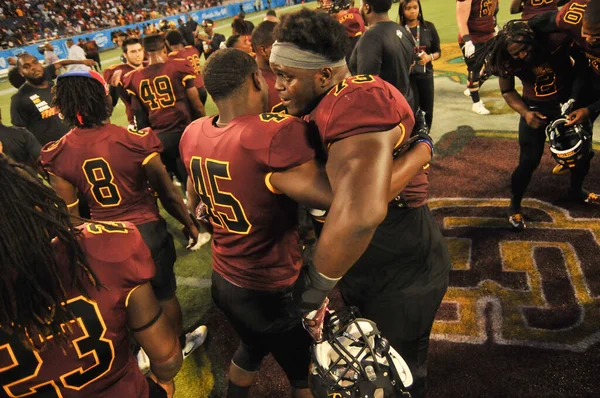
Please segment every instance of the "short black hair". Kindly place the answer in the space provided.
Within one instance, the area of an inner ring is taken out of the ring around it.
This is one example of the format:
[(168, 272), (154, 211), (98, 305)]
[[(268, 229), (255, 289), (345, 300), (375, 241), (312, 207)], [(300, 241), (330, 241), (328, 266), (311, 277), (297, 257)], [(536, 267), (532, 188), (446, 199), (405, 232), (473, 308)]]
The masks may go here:
[(228, 98), (235, 94), (237, 90), (244, 86), (245, 81), (248, 76), (258, 71), (258, 66), (255, 60), (248, 54), (240, 50), (231, 48), (218, 50), (209, 57), (204, 66), (203, 71), (203, 76), (206, 88), (211, 97), (216, 101)]
[(143, 46), (146, 52), (155, 52), (160, 51), (165, 48), (165, 44), (164, 37), (159, 34), (149, 35), (144, 37), (143, 42)]
[(274, 34), (274, 38), (279, 42), (285, 42), (294, 44), (304, 50), (312, 51), (321, 55), (332, 61), (336, 61), (345, 58), (347, 48), (349, 44), (345, 27), (327, 13), (319, 12), (304, 8), (299, 11), (283, 15), (281, 21), (276, 28)]
[(391, 9), (392, 1), (393, 0), (364, 0), (364, 3), (369, 5), (374, 12), (377, 13), (382, 13), (387, 12)]
[(251, 39), (253, 48), (256, 50), (257, 47), (262, 45), (264, 46), (268, 46), (272, 45), (274, 41), (273, 34), (277, 23), (270, 21), (263, 21), (253, 31)]
[(277, 15), (275, 10), (271, 9), (269, 9), (266, 13), (267, 16), (274, 16), (276, 17)]
[(600, 1), (596, 0), (592, 0), (588, 4), (584, 13), (584, 18), (586, 22), (590, 24), (595, 26), (600, 24)]
[(137, 44), (141, 44), (140, 40), (137, 38), (129, 38), (125, 40), (124, 40), (122, 44), (122, 49), (123, 53), (127, 53), (128, 50), (127, 47), (133, 45)]
[(172, 29), (167, 32), (165, 36), (166, 41), (169, 43), (169, 46), (186, 44), (183, 36), (180, 31), (176, 29)]
[(239, 40), (241, 36), (242, 35), (236, 34), (228, 37), (225, 44), (227, 48), (233, 48), (235, 45)]

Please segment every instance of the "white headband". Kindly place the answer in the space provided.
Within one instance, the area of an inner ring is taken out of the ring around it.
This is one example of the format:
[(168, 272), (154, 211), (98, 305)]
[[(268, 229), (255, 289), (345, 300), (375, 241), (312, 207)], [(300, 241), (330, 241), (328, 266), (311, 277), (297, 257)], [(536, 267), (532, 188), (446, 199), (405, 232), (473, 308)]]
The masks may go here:
[(346, 65), (346, 62), (344, 58), (337, 61), (333, 61), (321, 55), (311, 51), (301, 49), (297, 46), (291, 43), (282, 43), (275, 41), (272, 46), (269, 62), (272, 63), (295, 68), (311, 70), (317, 70), (327, 66), (332, 68), (339, 67)]

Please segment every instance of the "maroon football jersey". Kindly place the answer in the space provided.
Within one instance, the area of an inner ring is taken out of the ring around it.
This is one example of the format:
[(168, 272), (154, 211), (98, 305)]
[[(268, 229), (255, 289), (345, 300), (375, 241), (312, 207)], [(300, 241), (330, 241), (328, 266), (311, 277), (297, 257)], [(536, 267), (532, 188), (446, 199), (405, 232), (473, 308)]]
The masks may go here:
[(204, 82), (202, 76), (202, 72), (200, 56), (201, 56), (199, 52), (195, 47), (191, 46), (186, 46), (185, 48), (179, 51), (173, 51), (168, 55), (169, 59), (184, 59), (188, 61), (190, 65), (196, 76), (196, 78), (194, 81), (194, 86), (198, 88), (204, 87)]
[(568, 4), (564, 5), (558, 13), (556, 19), (556, 23), (560, 31), (567, 33), (577, 46), (582, 49), (589, 61), (591, 68), (596, 75), (600, 75), (600, 47), (591, 47), (581, 35), (584, 11), (591, 0), (571, 0)]
[(119, 85), (121, 89), (119, 96), (125, 106), (127, 116), (129, 124), (134, 124), (134, 116), (131, 109), (130, 99), (123, 87), (123, 77), (128, 73), (134, 70), (132, 66), (126, 63), (123, 63), (110, 66), (104, 70), (104, 80), (110, 84), (110, 81), (116, 71), (122, 71), (121, 77), (121, 81)]
[(313, 159), (315, 154), (310, 144), (307, 124), (300, 119), (287, 115), (270, 113), (259, 115), (247, 115), (238, 117), (222, 128), (216, 127), (215, 116), (202, 118), (192, 123), (181, 137), (180, 152), (196, 191), (208, 207), (214, 229), (212, 248), (214, 270), (232, 283), (249, 289), (262, 290), (278, 289), (292, 284), (297, 277), (301, 263), (297, 227), (298, 219), (296, 202), (285, 196), (278, 194), (270, 184), (269, 179), (271, 173), (296, 167)]
[[(494, 15), (498, 6), (498, 0), (472, 0), (471, 5), (471, 10), (467, 24), (471, 40), (474, 43), (484, 43), (494, 36)], [(459, 34), (459, 42), (462, 43), (462, 39)], [(457, 2), (462, 2), (466, 0), (457, 0)]]
[(365, 24), (363, 19), (360, 13), (354, 13), (349, 10), (343, 14), (345, 15), (338, 15), (338, 22), (342, 24), (345, 27), (348, 37), (352, 38), (361, 36), (365, 31)]
[[(359, 75), (346, 78), (331, 89), (322, 99), (317, 107), (306, 117), (308, 121), (315, 124), (319, 131), (324, 150), (337, 141), (352, 136), (365, 133), (387, 131), (399, 125), (404, 133), (398, 145), (409, 139), (415, 123), (413, 112), (411, 108), (404, 97), (395, 87), (376, 76), (366, 75)], [(428, 187), (427, 170), (422, 170), (410, 181), (402, 194), (410, 207), (417, 207), (426, 203)]]
[[(147, 382), (139, 369), (130, 347), (130, 339), (126, 316), (126, 306), (130, 293), (137, 287), (149, 281), (155, 275), (155, 266), (150, 253), (139, 232), (133, 225), (120, 223), (112, 227), (95, 224), (84, 224), (79, 227), (81, 232), (78, 239), (90, 265), (102, 287), (96, 289), (85, 276), (83, 282), (88, 295), (72, 287), (71, 270), (67, 268), (67, 250), (60, 244), (55, 245), (60, 270), (59, 274), (66, 290), (66, 305), (77, 318), (77, 322), (69, 324), (72, 329), (71, 345), (61, 348), (51, 336), (46, 336), (47, 344), (39, 351), (31, 351), (13, 336), (8, 335), (0, 329), (0, 385), (4, 396), (21, 397), (36, 392), (33, 396), (74, 398), (85, 397), (132, 397), (147, 398), (149, 393)], [(40, 337), (31, 336), (34, 346), (41, 347)]]
[(186, 89), (194, 86), (196, 75), (188, 61), (182, 59), (170, 60), (165, 63), (152, 64), (140, 70), (133, 71), (125, 75), (124, 86), (129, 95), (137, 97), (148, 115), (150, 126), (157, 134), (169, 132), (183, 132), (191, 121), (190, 110), (186, 94)]
[(572, 69), (572, 62), (569, 55), (570, 41), (568, 43), (565, 36), (559, 33), (548, 36), (550, 43), (542, 43), (538, 41), (539, 47), (544, 48), (544, 50), (537, 52), (530, 62), (520, 63), (514, 74), (522, 81), (524, 98), (536, 101), (564, 101), (570, 94), (573, 82)]
[(138, 225), (158, 220), (159, 212), (155, 198), (150, 192), (143, 167), (151, 158), (162, 152), (162, 144), (154, 132), (130, 130), (111, 124), (89, 129), (74, 128), (60, 140), (46, 145), (40, 153), (40, 160), (45, 170), (69, 182), (85, 195), (90, 207), (92, 220), (109, 220), (128, 221)]
[(266, 82), (269, 89), (268, 96), (268, 108), (270, 112), (274, 112), (278, 113), (286, 110), (283, 106), (278, 91), (275, 87), (276, 76), (271, 69), (261, 69), (262, 74)]
[(557, 0), (524, 0), (523, 4), (522, 19), (528, 20), (537, 15), (550, 11), (555, 11), (558, 9)]

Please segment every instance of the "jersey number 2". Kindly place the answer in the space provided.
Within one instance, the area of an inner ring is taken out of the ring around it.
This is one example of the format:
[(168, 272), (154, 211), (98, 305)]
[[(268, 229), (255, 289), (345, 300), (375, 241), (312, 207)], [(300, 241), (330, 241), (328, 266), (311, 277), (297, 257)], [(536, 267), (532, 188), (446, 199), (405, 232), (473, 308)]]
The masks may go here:
[[(66, 305), (73, 313), (82, 332), (82, 336), (75, 339), (72, 342), (79, 358), (88, 360), (93, 359), (95, 363), (85, 368), (83, 364), (75, 369), (60, 376), (58, 380), (41, 380), (38, 384), (36, 379), (43, 365), (43, 361), (38, 353), (25, 347), (0, 330), (1, 341), (12, 341), (0, 347), (0, 353), (4, 351), (8, 353), (12, 363), (0, 369), (0, 386), (3, 386), (2, 396), (17, 397), (23, 397), (34, 394), (48, 398), (58, 398), (62, 396), (58, 387), (58, 381), (65, 388), (78, 391), (100, 378), (111, 370), (115, 354), (113, 343), (104, 337), (107, 330), (103, 319), (95, 302), (81, 296), (68, 301)], [(29, 381), (34, 385), (28, 391), (18, 385)], [(57, 363), (61, 360), (59, 352), (56, 359)]]
[[(229, 169), (229, 163), (210, 159), (203, 159), (200, 157), (192, 157), (190, 164), (191, 175), (195, 190), (207, 207), (213, 223), (218, 226), (226, 228), (230, 232), (243, 235), (248, 234), (252, 226), (247, 218), (241, 203), (233, 194), (219, 190), (217, 179), (231, 180)], [(231, 209), (232, 217), (223, 212), (220, 212), (215, 209), (215, 205)], [(206, 180), (208, 180), (210, 187), (210, 194), (207, 188)]]

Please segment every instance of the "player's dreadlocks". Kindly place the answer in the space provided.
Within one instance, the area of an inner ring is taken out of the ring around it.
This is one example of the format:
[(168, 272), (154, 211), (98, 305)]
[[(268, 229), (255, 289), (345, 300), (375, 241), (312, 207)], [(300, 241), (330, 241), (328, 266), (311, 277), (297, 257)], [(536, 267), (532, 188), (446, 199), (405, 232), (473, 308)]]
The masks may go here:
[(64, 122), (70, 126), (89, 128), (102, 125), (110, 116), (112, 112), (112, 104), (109, 96), (106, 95), (105, 89), (101, 83), (95, 80), (85, 77), (74, 76), (67, 79), (57, 79), (57, 83), (55, 87), (55, 97), (53, 101), (53, 105), (57, 106), (60, 112), (64, 118)]
[[(14, 163), (4, 156), (0, 155), (0, 234), (0, 316), (0, 328), (5, 332), (16, 336), (26, 347), (34, 348), (29, 336), (51, 335), (58, 340), (59, 344), (65, 344), (68, 340), (67, 332), (60, 326), (75, 318), (71, 312), (60, 304), (66, 301), (66, 288), (73, 287), (88, 295), (83, 282), (86, 277), (95, 286), (100, 286), (76, 239), (74, 228), (70, 221), (70, 216), (65, 204), (52, 189), (44, 185), (31, 170), (24, 166)], [(61, 280), (55, 251), (59, 246), (64, 259), (69, 262), (69, 282)]]
[(477, 68), (483, 67), (485, 75), (505, 76), (513, 71), (513, 69), (522, 61), (513, 59), (507, 49), (508, 45), (514, 43), (524, 44), (530, 47), (530, 51), (537, 47), (535, 34), (525, 21), (517, 20), (513, 20), (508, 22), (498, 34), (493, 38), (487, 41), (482, 49), (475, 53)]

